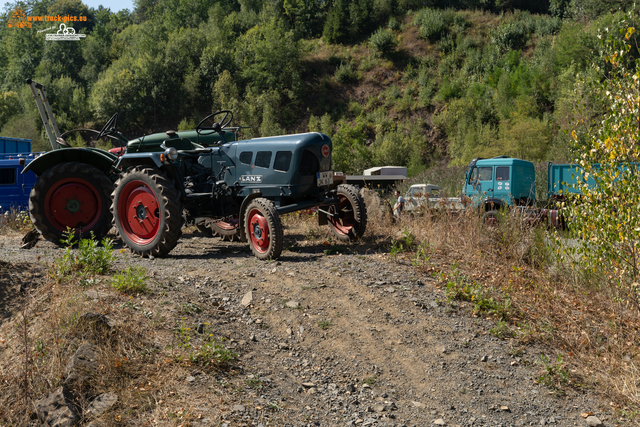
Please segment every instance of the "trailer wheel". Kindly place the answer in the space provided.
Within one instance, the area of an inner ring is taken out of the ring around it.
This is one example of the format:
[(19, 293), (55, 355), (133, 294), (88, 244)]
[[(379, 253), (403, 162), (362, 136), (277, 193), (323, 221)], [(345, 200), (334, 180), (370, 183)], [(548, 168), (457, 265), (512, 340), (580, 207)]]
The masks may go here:
[(265, 260), (277, 259), (281, 254), (283, 247), (283, 229), (279, 215), (273, 203), (267, 199), (263, 198), (256, 198), (251, 202), (247, 208), (245, 218), (245, 230), (251, 250), (258, 259)]
[(329, 208), (329, 213), (334, 215), (329, 215), (329, 226), (334, 236), (341, 241), (355, 241), (361, 238), (366, 229), (367, 219), (366, 205), (362, 197), (354, 186), (345, 184), (340, 184), (337, 189), (338, 205), (334, 205)]
[(235, 216), (222, 220), (215, 221), (210, 224), (212, 231), (220, 236), (223, 241), (241, 241), (239, 222), (239, 216)]
[(166, 255), (176, 246), (182, 233), (182, 213), (183, 209), (179, 193), (170, 179), (157, 169), (146, 167), (137, 166), (124, 173), (116, 183), (112, 198), (111, 210), (114, 218), (114, 224), (122, 241), (133, 252), (144, 257), (154, 256), (159, 257)]
[(113, 189), (113, 184), (103, 172), (88, 164), (79, 162), (60, 163), (52, 167), (39, 177), (31, 191), (29, 199), (29, 213), (34, 226), (46, 240), (59, 244), (64, 233), (69, 229), (75, 230), (76, 236), (88, 237), (92, 231), (95, 238), (101, 239), (111, 230), (111, 214), (109, 210), (110, 201), (109, 197)]

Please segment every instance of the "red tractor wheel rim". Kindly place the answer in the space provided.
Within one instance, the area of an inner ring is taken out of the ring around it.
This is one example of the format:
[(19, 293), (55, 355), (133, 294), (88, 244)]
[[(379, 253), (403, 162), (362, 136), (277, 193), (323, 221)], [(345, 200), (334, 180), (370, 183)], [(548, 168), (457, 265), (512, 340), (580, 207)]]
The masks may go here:
[(351, 207), (351, 203), (347, 197), (342, 195), (338, 195), (339, 201), (338, 206), (334, 205), (329, 208), (329, 213), (331, 214), (342, 213), (341, 217), (337, 216), (329, 216), (329, 220), (336, 231), (340, 234), (345, 235), (349, 235), (353, 228), (355, 223), (355, 218), (353, 209), (346, 209)]
[(253, 246), (258, 252), (263, 253), (267, 252), (270, 243), (269, 236), (269, 229), (267, 220), (258, 209), (252, 209), (249, 213), (249, 228), (248, 232)]
[(118, 220), (121, 228), (126, 235), (133, 243), (141, 245), (149, 243), (156, 237), (160, 230), (160, 226), (161, 222), (160, 217), (159, 203), (155, 194), (149, 186), (141, 181), (132, 181), (126, 185), (120, 194), (118, 206)]
[(220, 220), (215, 222), (215, 225), (221, 229), (226, 230), (233, 230), (237, 228), (238, 226), (239, 221), (237, 217), (233, 217), (235, 218), (231, 218), (224, 220)]
[(60, 181), (54, 186), (49, 189), (45, 196), (46, 216), (49, 222), (59, 231), (65, 231), (69, 228), (81, 233), (91, 229), (99, 220), (102, 212), (102, 200), (97, 190), (92, 184), (85, 180), (78, 178), (68, 178)]

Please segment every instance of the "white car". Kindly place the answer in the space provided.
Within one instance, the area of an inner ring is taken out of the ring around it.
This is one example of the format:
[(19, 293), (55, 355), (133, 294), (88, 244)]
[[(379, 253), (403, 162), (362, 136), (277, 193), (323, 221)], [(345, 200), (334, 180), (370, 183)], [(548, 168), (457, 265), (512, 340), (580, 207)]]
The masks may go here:
[(405, 195), (405, 211), (409, 212), (426, 208), (446, 208), (454, 210), (460, 210), (465, 209), (460, 198), (442, 198), (442, 188), (436, 185), (430, 184), (414, 184), (409, 189)]

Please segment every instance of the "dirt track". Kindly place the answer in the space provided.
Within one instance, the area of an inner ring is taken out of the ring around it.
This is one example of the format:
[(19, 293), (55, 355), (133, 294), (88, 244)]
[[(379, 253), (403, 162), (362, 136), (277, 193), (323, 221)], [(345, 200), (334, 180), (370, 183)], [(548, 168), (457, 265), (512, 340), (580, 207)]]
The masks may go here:
[[(550, 424), (560, 426), (587, 425), (581, 413), (593, 412), (606, 425), (616, 424), (596, 391), (568, 389), (566, 395), (557, 396), (535, 381), (543, 372), (539, 363), (540, 349), (522, 347), (511, 339), (499, 339), (490, 333), (493, 321), (471, 316), (466, 309), (449, 305), (435, 275), (422, 273), (402, 256), (392, 259), (384, 249), (369, 245), (345, 246), (347, 253), (328, 255), (322, 239), (307, 240), (307, 236), (285, 229), (286, 249), (278, 262), (261, 262), (253, 257), (246, 244), (225, 242), (196, 233), (185, 234), (176, 249), (167, 258), (150, 260), (119, 253), (118, 268), (133, 264), (144, 266), (153, 276), (152, 294), (135, 298), (149, 311), (148, 319), (162, 319), (155, 328), (169, 338), (177, 323), (192, 326), (211, 324), (215, 334), (227, 337), (227, 346), (237, 353), (240, 359), (232, 371), (210, 373), (186, 368), (172, 374), (171, 382), (149, 386), (157, 406), (153, 411), (137, 413), (127, 425), (142, 425), (153, 420), (154, 425), (213, 425), (424, 426), (433, 424), (502, 426)], [(15, 284), (26, 278), (28, 264), (41, 266), (53, 257), (57, 249), (47, 241), (28, 251), (18, 250), (19, 235), (3, 236), (0, 259), (26, 271), (7, 271), (7, 263), (2, 274), (14, 274), (13, 286), (4, 277), (0, 311), (3, 317), (20, 297)], [(84, 291), (90, 301), (115, 306), (121, 296), (104, 284), (96, 287), (99, 297)], [(553, 360), (555, 352), (547, 348), (544, 352)], [(123, 401), (115, 411), (128, 407)], [(107, 414), (103, 425), (111, 425)], [(0, 324), (12, 321), (5, 317)]]

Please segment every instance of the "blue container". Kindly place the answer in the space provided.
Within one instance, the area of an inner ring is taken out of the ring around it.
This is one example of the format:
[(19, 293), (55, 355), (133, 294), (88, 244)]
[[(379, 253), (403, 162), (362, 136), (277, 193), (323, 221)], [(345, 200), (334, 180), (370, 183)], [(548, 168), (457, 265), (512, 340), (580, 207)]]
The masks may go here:
[(31, 139), (16, 138), (4, 137), (0, 136), (0, 153), (27, 153), (31, 152)]

